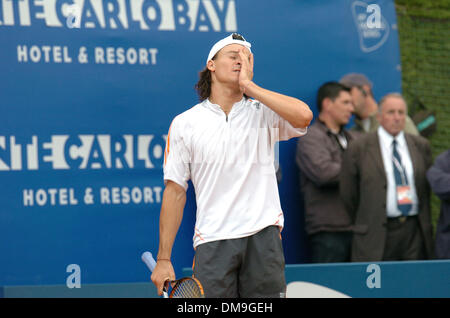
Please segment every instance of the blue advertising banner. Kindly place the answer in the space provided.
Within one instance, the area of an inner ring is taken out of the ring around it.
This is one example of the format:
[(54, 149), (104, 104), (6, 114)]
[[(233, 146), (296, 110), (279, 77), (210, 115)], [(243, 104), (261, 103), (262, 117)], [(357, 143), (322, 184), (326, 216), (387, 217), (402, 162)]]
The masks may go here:
[[(165, 143), (169, 126), (175, 116), (199, 102), (194, 87), (211, 45), (232, 32), (240, 32), (251, 43), (255, 59), (255, 82), (260, 86), (301, 99), (308, 103), (316, 114), (315, 95), (318, 87), (325, 81), (336, 80), (348, 72), (364, 72), (374, 83), (374, 94), (377, 99), (390, 91), (400, 91), (401, 75), (394, 1), (338, 1), (162, 0), (0, 0), (0, 219), (0, 285), (31, 285), (64, 284), (70, 275), (77, 272), (82, 283), (94, 284), (148, 281), (150, 275), (139, 257), (144, 250), (158, 251), (159, 214), (164, 187), (162, 171)], [(303, 230), (303, 209), (294, 157), (296, 140), (280, 143), (280, 160), (283, 176), (280, 186), (280, 196), (285, 218), (283, 241), (287, 263), (305, 263), (308, 257)], [(183, 221), (173, 248), (173, 263), (177, 273), (192, 263), (195, 214), (194, 191), (191, 184)]]

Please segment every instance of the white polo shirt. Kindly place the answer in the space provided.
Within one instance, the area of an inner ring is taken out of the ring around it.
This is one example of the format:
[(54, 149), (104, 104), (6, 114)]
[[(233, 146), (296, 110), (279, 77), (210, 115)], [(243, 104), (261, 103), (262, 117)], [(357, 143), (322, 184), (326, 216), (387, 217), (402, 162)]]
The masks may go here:
[(212, 104), (208, 99), (175, 117), (170, 127), (166, 145), (164, 167), (164, 182), (172, 180), (187, 190), (189, 179), (194, 184), (197, 207), (194, 241), (194, 248), (200, 244), (217, 240), (239, 238), (252, 235), (270, 225), (284, 226), (284, 220), (279, 197), (274, 165), (275, 142), (306, 134), (306, 129), (296, 129), (269, 108), (258, 101), (243, 98), (240, 102), (235, 103), (227, 117), (218, 104)]

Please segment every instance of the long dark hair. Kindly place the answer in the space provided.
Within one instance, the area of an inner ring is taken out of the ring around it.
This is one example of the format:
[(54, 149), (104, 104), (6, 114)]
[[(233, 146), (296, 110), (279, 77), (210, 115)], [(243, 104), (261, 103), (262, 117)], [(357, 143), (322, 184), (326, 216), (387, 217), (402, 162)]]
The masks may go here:
[(210, 70), (206, 67), (201, 71), (199, 73), (199, 79), (195, 86), (195, 88), (200, 99), (200, 101), (202, 101), (206, 99), (210, 96), (211, 92), (211, 85), (212, 81), (211, 74)]

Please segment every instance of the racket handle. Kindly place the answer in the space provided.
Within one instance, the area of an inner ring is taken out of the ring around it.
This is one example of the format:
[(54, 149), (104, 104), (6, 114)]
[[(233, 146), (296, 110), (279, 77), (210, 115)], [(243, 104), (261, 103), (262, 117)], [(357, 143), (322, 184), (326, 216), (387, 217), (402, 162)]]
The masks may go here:
[[(151, 253), (152, 252), (147, 251), (143, 253), (141, 257), (142, 261), (145, 263), (152, 273), (156, 266), (156, 262), (153, 257)], [(166, 285), (168, 281), (165, 282), (163, 289), (163, 297), (165, 298), (169, 298)]]
[(147, 266), (150, 270), (152, 273), (156, 265), (156, 263), (152, 255), (149, 251), (147, 251), (143, 253), (141, 257), (142, 260)]

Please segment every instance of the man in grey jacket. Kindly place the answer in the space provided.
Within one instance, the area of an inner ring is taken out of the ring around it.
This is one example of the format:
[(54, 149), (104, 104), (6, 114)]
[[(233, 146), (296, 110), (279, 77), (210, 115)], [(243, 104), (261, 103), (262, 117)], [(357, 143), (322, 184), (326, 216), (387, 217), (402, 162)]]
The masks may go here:
[(308, 236), (311, 255), (311, 261), (315, 263), (342, 262), (350, 261), (350, 255), (352, 234), (351, 229), (351, 221), (339, 196), (339, 176), (341, 168), (341, 157), (348, 144), (356, 137), (357, 132), (351, 133), (344, 128), (351, 118), (354, 108), (349, 88), (336, 82), (327, 82), (319, 88), (317, 98), (317, 105), (319, 112), (319, 116), (313, 125), (309, 127), (307, 134), (298, 140), (296, 157), (296, 161), (300, 171), (300, 181), (305, 203), (305, 223)]

